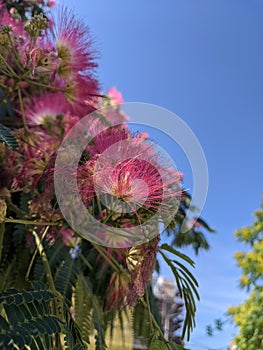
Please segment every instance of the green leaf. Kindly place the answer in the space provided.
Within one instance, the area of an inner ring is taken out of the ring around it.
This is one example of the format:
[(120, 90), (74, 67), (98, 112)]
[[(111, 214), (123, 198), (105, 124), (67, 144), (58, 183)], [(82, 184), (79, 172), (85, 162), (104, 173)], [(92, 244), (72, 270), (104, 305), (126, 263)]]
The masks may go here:
[(186, 261), (187, 261), (193, 268), (195, 264), (193, 260), (186, 255), (182, 253), (165, 243), (161, 245), (160, 248), (161, 249), (165, 250), (177, 256)]
[(199, 300), (199, 295), (196, 288), (198, 285), (197, 281), (191, 273), (183, 264), (176, 260), (172, 260), (167, 257), (162, 250), (162, 249), (181, 257), (184, 261), (189, 262), (193, 267), (193, 261), (183, 254), (180, 253), (174, 249), (165, 244), (160, 247), (163, 248), (159, 251), (162, 256), (164, 260), (171, 269), (175, 278), (177, 287), (181, 298), (184, 300), (186, 312), (182, 333), (183, 338), (186, 332), (188, 341), (190, 337), (190, 333), (193, 329), (195, 325), (195, 316), (196, 308), (194, 295)]
[(171, 348), (171, 350), (187, 350), (187, 349), (180, 345), (179, 345), (172, 341), (169, 341), (169, 344)]
[(200, 218), (197, 218), (195, 219), (197, 223), (201, 224), (201, 226), (202, 226), (207, 230), (212, 233), (215, 233), (216, 231), (216, 230), (212, 228), (208, 225), (206, 221), (199, 217)]
[(11, 130), (7, 127), (2, 124), (0, 124), (0, 142), (5, 144), (6, 146), (12, 150), (15, 150), (18, 146), (18, 144), (16, 138), (11, 134)]
[(160, 340), (157, 340), (153, 342), (148, 349), (149, 350), (168, 350), (169, 348), (167, 344)]

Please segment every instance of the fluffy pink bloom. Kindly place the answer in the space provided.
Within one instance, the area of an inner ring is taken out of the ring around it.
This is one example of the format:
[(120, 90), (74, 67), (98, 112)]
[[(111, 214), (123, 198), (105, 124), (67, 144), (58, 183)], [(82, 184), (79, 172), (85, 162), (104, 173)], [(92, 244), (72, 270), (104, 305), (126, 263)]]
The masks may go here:
[(91, 77), (87, 75), (75, 74), (67, 75), (67, 78), (58, 77), (52, 82), (52, 86), (65, 90), (65, 95), (69, 103), (69, 109), (70, 113), (76, 115), (81, 118), (94, 111), (95, 107), (94, 99), (98, 92), (98, 84), (96, 80)]
[[(78, 180), (80, 192), (84, 203), (87, 205), (96, 194), (103, 201), (114, 220), (118, 218), (115, 213), (122, 213), (118, 216), (128, 213), (134, 217), (135, 222), (142, 222), (149, 217), (150, 212), (153, 216), (157, 210), (171, 213), (176, 200), (180, 197), (179, 179), (176, 175), (176, 171), (172, 171), (168, 165), (163, 162), (159, 154), (155, 152), (154, 148), (143, 139), (136, 137), (132, 137), (128, 129), (117, 126), (107, 129), (97, 135), (87, 149), (91, 159), (82, 163), (79, 167), (78, 172)], [(112, 199), (112, 204), (108, 205), (109, 201), (108, 197)]]
[(138, 133), (136, 136), (136, 137), (146, 140), (149, 138), (149, 134), (146, 132), (140, 132), (142, 133)]
[(122, 96), (121, 92), (120, 92), (114, 87), (112, 87), (107, 91), (107, 95), (110, 99), (112, 104), (118, 106), (124, 102), (123, 96)]
[(47, 6), (52, 7), (56, 5), (57, 1), (55, 0), (48, 0), (47, 2)]
[(11, 27), (13, 32), (17, 35), (22, 35), (24, 36), (26, 34), (24, 30), (24, 23), (18, 19), (11, 16), (10, 14), (5, 7), (4, 2), (2, 1), (0, 1), (0, 20), (1, 26), (6, 25)]
[(54, 93), (44, 93), (39, 96), (33, 97), (25, 106), (25, 114), (27, 121), (29, 125), (44, 125), (53, 124), (55, 125), (57, 121), (57, 117), (62, 115), (67, 112), (69, 105), (63, 93), (59, 92)]
[(96, 65), (94, 61), (94, 51), (92, 47), (93, 43), (90, 34), (89, 29), (82, 20), (76, 17), (76, 15), (65, 7), (63, 7), (61, 11), (59, 11), (55, 27), (56, 45), (58, 56), (61, 60), (61, 64), (59, 70), (61, 73), (69, 71), (86, 73), (89, 72), (89, 75)]
[[(131, 137), (130, 131), (126, 128), (124, 128), (120, 125), (116, 125), (118, 126), (109, 127), (102, 131), (103, 132), (98, 132), (92, 141), (92, 144), (87, 147), (87, 149), (92, 156), (96, 155), (97, 154), (101, 154), (111, 146), (116, 143), (123, 140), (126, 140)], [(91, 134), (92, 136), (95, 131), (96, 130), (91, 130)], [(97, 127), (99, 130), (99, 125)]]
[(100, 193), (108, 193), (121, 200), (129, 204), (134, 211), (136, 211), (137, 206), (142, 206), (149, 208), (156, 208), (162, 199), (163, 193), (163, 185), (161, 176), (157, 169), (150, 163), (142, 159), (130, 158), (118, 164), (113, 168), (107, 164), (104, 164), (104, 178), (100, 172), (95, 174), (97, 178), (95, 182)]
[(20, 140), (20, 147), (19, 152), (23, 157), (24, 162), (18, 173), (13, 181), (12, 186), (14, 190), (18, 190), (22, 188), (27, 189), (32, 189), (43, 175), (49, 164), (51, 158), (54, 153), (58, 148), (61, 142), (61, 138), (56, 135), (52, 135), (47, 132), (47, 130), (36, 126), (34, 128), (34, 132), (28, 135), (24, 135), (24, 129), (19, 129), (14, 133), (17, 139)]
[(129, 117), (122, 112), (119, 108), (115, 109), (116, 108), (111, 108), (107, 107), (107, 109), (105, 112), (105, 118), (111, 123), (115, 125), (117, 124), (121, 124), (128, 121), (129, 119)]
[(56, 49), (56, 62), (57, 66), (54, 72), (54, 78), (51, 82), (51, 85), (57, 88), (63, 89), (66, 97), (70, 104), (69, 109), (70, 113), (79, 117), (82, 117), (95, 110), (94, 106), (95, 104), (94, 99), (99, 96), (99, 91), (98, 82), (94, 76), (94, 70), (97, 65), (94, 60), (95, 52), (93, 48), (93, 42), (90, 35), (89, 28), (85, 25), (84, 21), (78, 19), (73, 12), (64, 7), (57, 13), (57, 18), (54, 18), (54, 23), (55, 42), (51, 36), (50, 40)]
[(178, 179), (170, 175), (170, 170), (167, 165), (163, 163), (161, 156), (155, 152), (152, 145), (139, 138), (130, 136), (113, 144), (108, 146), (101, 156), (99, 157), (95, 167), (94, 180), (96, 191), (103, 194), (109, 194), (120, 200), (126, 202), (135, 213), (138, 206), (147, 210), (151, 209), (156, 210), (162, 202), (174, 197), (178, 197), (180, 193), (178, 190)]
[[(77, 174), (77, 179), (80, 193), (82, 201), (86, 206), (90, 205), (91, 202), (95, 194), (94, 184), (93, 181), (93, 177), (95, 162), (94, 160), (89, 160), (91, 161), (88, 161), (83, 165), (79, 167)], [(71, 177), (72, 175), (73, 174), (68, 175)]]

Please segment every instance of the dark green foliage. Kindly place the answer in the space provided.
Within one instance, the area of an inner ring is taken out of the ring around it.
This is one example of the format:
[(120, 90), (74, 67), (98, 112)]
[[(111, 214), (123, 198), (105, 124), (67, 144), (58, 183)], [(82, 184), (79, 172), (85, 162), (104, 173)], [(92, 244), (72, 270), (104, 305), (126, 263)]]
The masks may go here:
[(188, 216), (187, 211), (194, 211), (194, 208), (191, 207), (191, 197), (189, 193), (183, 190), (178, 210), (175, 216), (166, 229), (167, 234), (172, 237), (171, 245), (177, 248), (188, 246), (192, 247), (197, 255), (201, 249), (208, 250), (210, 247), (205, 235), (202, 231), (205, 230), (211, 233), (215, 233), (215, 230), (208, 225), (202, 218), (193, 218), (191, 227), (187, 227), (186, 222), (189, 221), (186, 216)]
[(23, 291), (18, 291), (15, 289), (10, 289), (0, 294), (0, 305), (3, 311), (0, 317), (0, 349), (6, 350), (21, 349), (25, 349), (28, 345), (33, 350), (51, 350), (56, 349), (56, 333), (59, 337), (60, 333), (65, 334), (65, 349), (70, 350), (84, 350), (85, 347), (80, 338), (77, 326), (70, 317), (68, 324), (56, 316), (56, 302), (57, 296), (46, 289), (45, 285), (36, 282), (32, 284), (31, 288)]
[(106, 327), (104, 319), (103, 310), (100, 303), (98, 296), (94, 295), (92, 291), (92, 285), (91, 281), (83, 276), (82, 277), (82, 282), (85, 290), (91, 297), (92, 306), (93, 314), (93, 319), (94, 327), (97, 333), (95, 336), (95, 342), (96, 350), (106, 350), (107, 348), (105, 340)]
[(196, 309), (195, 298), (199, 300), (199, 295), (197, 290), (198, 284), (196, 280), (192, 274), (189, 270), (183, 263), (177, 260), (170, 259), (163, 253), (163, 249), (164, 250), (179, 258), (183, 260), (184, 264), (186, 261), (190, 266), (194, 267), (194, 262), (190, 258), (171, 247), (167, 244), (163, 244), (159, 250), (165, 261), (171, 269), (176, 281), (176, 285), (178, 289), (179, 296), (183, 299), (185, 305), (186, 313), (182, 333), (182, 339), (187, 333), (187, 340), (189, 340), (191, 332), (195, 326), (195, 318), (194, 320)]
[(51, 307), (51, 302), (54, 298), (53, 294), (46, 290), (42, 289), (27, 290), (20, 292), (14, 289), (10, 289), (0, 294), (0, 304), (4, 311), (4, 316), (0, 316), (0, 321), (1, 325), (0, 332), (0, 348), (8, 350), (15, 349), (15, 346), (20, 349), (24, 349), (26, 345), (31, 347), (31, 349), (53, 349), (49, 346), (51, 343), (51, 338), (53, 334), (62, 332), (63, 325), (60, 320), (52, 314)]
[[(132, 322), (134, 334), (135, 338), (139, 338), (143, 344), (149, 344), (150, 340), (150, 336), (149, 331), (150, 327), (149, 310), (144, 306), (142, 302), (138, 302), (134, 307), (132, 315)], [(158, 324), (161, 330), (163, 331), (161, 323), (161, 318), (160, 311), (157, 300), (153, 293), (151, 285), (148, 285), (147, 290), (148, 294), (151, 313)]]
[(83, 280), (83, 276), (79, 275), (77, 280), (76, 287), (74, 292), (75, 308), (75, 319), (78, 326), (82, 334), (82, 338), (85, 342), (89, 343), (89, 336), (93, 331), (94, 327), (93, 325), (92, 302), (92, 297), (90, 293), (86, 291), (84, 285)]
[(5, 233), (3, 239), (3, 244), (2, 255), (0, 263), (0, 278), (1, 282), (0, 287), (0, 291), (10, 288), (22, 289), (26, 287), (26, 283), (25, 278), (26, 272), (30, 258), (30, 249), (26, 246), (25, 231), (25, 226), (18, 224), (14, 225), (6, 224), (5, 227)]
[(8, 120), (14, 120), (15, 116), (12, 106), (10, 102), (10, 98), (5, 93), (1, 87), (0, 89), (0, 121), (4, 123), (5, 122)]
[(0, 124), (0, 142), (3, 143), (12, 150), (15, 150), (18, 146), (18, 144), (16, 138), (11, 134), (11, 130), (7, 127), (2, 124)]
[[(69, 302), (71, 298), (72, 294), (72, 288), (76, 282), (77, 276), (80, 270), (80, 264), (78, 259), (72, 259), (70, 252), (70, 248), (64, 245), (61, 239), (58, 238), (55, 243), (51, 244), (48, 240), (43, 240), (43, 243), (52, 273), (56, 289), (65, 298), (65, 302)], [(43, 265), (42, 259), (38, 256), (34, 271), (34, 278), (43, 280), (41, 281), (46, 281), (46, 277), (45, 272)]]

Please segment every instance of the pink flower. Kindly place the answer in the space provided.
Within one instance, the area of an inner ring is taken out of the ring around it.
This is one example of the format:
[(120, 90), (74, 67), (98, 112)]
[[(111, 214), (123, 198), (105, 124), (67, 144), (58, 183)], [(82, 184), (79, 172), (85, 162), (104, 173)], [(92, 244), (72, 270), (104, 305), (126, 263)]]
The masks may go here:
[(52, 7), (56, 5), (57, 1), (55, 0), (48, 0), (47, 2), (47, 6)]
[(1, 26), (6, 25), (11, 27), (13, 32), (17, 35), (25, 35), (24, 27), (24, 23), (18, 19), (11, 16), (5, 7), (3, 1), (0, 1), (0, 20)]
[(137, 133), (136, 137), (146, 140), (149, 138), (149, 134), (146, 132), (142, 132), (138, 134)]
[(25, 106), (25, 114), (27, 121), (29, 125), (47, 125), (52, 123), (56, 124), (57, 117), (62, 116), (67, 110), (69, 105), (63, 93), (59, 92), (54, 93), (43, 93), (42, 95), (33, 97)]
[(93, 42), (90, 35), (89, 28), (85, 25), (84, 21), (78, 19), (75, 14), (66, 8), (64, 6), (58, 14), (57, 23), (58, 21), (57, 27), (55, 24), (56, 45), (58, 56), (61, 61), (58, 71), (58, 74), (65, 77), (69, 72), (80, 72), (85, 73), (89, 72), (89, 76), (96, 65), (94, 61), (94, 51), (92, 47)]
[[(93, 181), (93, 177), (95, 162), (94, 160), (89, 160), (91, 161), (87, 161), (84, 165), (79, 167), (78, 169), (77, 176), (77, 180), (81, 197), (81, 198), (83, 202), (86, 206), (89, 206), (95, 194), (94, 184)], [(73, 176), (70, 173), (69, 177)]]
[(62, 238), (63, 243), (66, 245), (72, 245), (70, 244), (73, 239), (74, 235), (74, 231), (72, 229), (68, 228), (63, 228), (60, 230), (60, 234)]
[(170, 176), (171, 172), (168, 166), (164, 164), (159, 154), (155, 152), (152, 145), (139, 138), (126, 134), (126, 139), (124, 138), (111, 144), (110, 143), (114, 138), (108, 139), (106, 144), (104, 143), (105, 148), (101, 148), (102, 155), (97, 160), (93, 178), (97, 194), (109, 194), (122, 201), (127, 203), (127, 205), (136, 215), (138, 207), (147, 211), (151, 210), (155, 211), (164, 201), (169, 203), (180, 196), (180, 192), (178, 188), (178, 178), (174, 176)]
[(95, 173), (96, 177), (96, 184), (100, 193), (108, 193), (121, 200), (129, 204), (135, 213), (137, 207), (141, 206), (149, 208), (157, 208), (160, 201), (163, 195), (163, 186), (162, 179), (159, 172), (153, 165), (146, 161), (141, 159), (131, 158), (119, 163), (113, 168), (107, 164), (104, 164), (104, 176), (102, 177), (100, 171)]
[(110, 99), (112, 104), (118, 106), (124, 102), (123, 96), (122, 95), (115, 87), (111, 87), (107, 92), (107, 94)]
[(98, 85), (97, 81), (90, 76), (86, 75), (76, 74), (72, 74), (64, 78), (56, 76), (56, 78), (51, 85), (64, 90), (66, 99), (69, 103), (69, 112), (81, 118), (94, 111), (95, 107), (94, 99), (98, 92)]
[(75, 235), (74, 231), (70, 228), (61, 228), (59, 232), (62, 238), (63, 243), (67, 246), (71, 247), (75, 247), (80, 241), (80, 238), (76, 236)]
[(20, 140), (20, 147), (19, 152), (23, 157), (23, 163), (19, 165), (21, 166), (13, 181), (12, 188), (16, 190), (24, 188), (24, 190), (28, 189), (32, 190), (35, 186), (46, 170), (49, 164), (51, 158), (54, 153), (58, 148), (61, 142), (61, 137), (54, 135), (49, 134), (46, 129), (41, 128), (36, 126), (33, 132), (26, 136), (23, 129), (19, 129), (14, 133), (17, 139)]
[(107, 107), (107, 109), (105, 112), (105, 116), (108, 121), (115, 125), (117, 124), (121, 124), (127, 121), (129, 121), (129, 117), (123, 113), (123, 112), (119, 110), (119, 108), (116, 109)]
[[(109, 127), (102, 131), (102, 132), (98, 132), (94, 138), (93, 137), (92, 143), (87, 149), (92, 156), (96, 155), (97, 154), (101, 154), (111, 146), (116, 143), (123, 140), (126, 140), (131, 137), (130, 132), (127, 128), (124, 128), (120, 125), (116, 125), (118, 126)], [(96, 130), (94, 130), (90, 130), (92, 136), (95, 131)], [(95, 125), (99, 131), (99, 129), (100, 125)]]
[[(93, 138), (92, 142), (86, 149), (86, 157), (90, 156), (91, 158), (82, 162), (78, 169), (77, 176), (80, 194), (83, 201), (87, 207), (91, 204), (93, 198), (101, 202), (106, 210), (106, 216), (112, 218), (107, 221), (107, 225), (115, 227), (121, 225), (121, 221), (128, 217), (131, 225), (140, 225), (156, 214), (168, 221), (171, 215), (175, 214), (177, 203), (181, 193), (180, 184), (176, 175), (176, 171), (172, 171), (168, 165), (164, 163), (159, 154), (155, 152), (154, 147), (143, 139), (136, 137), (132, 137), (128, 129), (115, 126), (105, 130)], [(125, 242), (121, 240), (117, 242), (118, 246), (125, 246)], [(97, 220), (104, 222), (104, 218), (97, 215)], [(138, 234), (143, 236), (145, 233), (142, 228)], [(134, 229), (132, 234), (134, 238), (137, 234)]]

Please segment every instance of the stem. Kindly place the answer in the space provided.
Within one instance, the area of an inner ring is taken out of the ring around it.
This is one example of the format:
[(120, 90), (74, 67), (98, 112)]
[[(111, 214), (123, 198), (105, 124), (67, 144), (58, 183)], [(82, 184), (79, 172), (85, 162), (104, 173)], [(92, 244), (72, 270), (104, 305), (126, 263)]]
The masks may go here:
[(122, 268), (116, 261), (105, 249), (96, 244), (93, 244), (94, 247), (99, 253), (109, 264), (114, 270), (118, 272), (118, 271), (122, 270)]
[[(49, 286), (51, 291), (54, 295), (57, 295), (57, 293), (53, 279), (51, 270), (44, 248), (40, 239), (37, 233), (33, 230), (32, 232), (35, 239), (36, 245), (39, 253), (42, 259), (43, 264)], [(49, 228), (49, 226), (47, 226), (43, 234), (43, 236), (45, 236)]]
[[(63, 301), (61, 297), (59, 296), (55, 286), (50, 266), (48, 260), (48, 259), (41, 241), (37, 233), (33, 230), (32, 232), (36, 242), (37, 248), (42, 259), (43, 264), (48, 284), (51, 291), (57, 298), (53, 300), (52, 305), (53, 311), (56, 316), (61, 319), (62, 314), (59, 310), (63, 308)], [(60, 349), (62, 350), (61, 340), (59, 335), (55, 335), (55, 341), (56, 349)], [(47, 226), (44, 232), (42, 238), (46, 235), (49, 228), (49, 226)], [(59, 307), (56, 302), (60, 303)]]
[[(12, 49), (14, 53), (14, 57), (17, 64), (20, 70), (23, 70), (23, 68), (21, 64), (20, 58), (18, 54), (17, 50), (10, 35), (10, 33), (7, 33), (8, 38)], [(9, 48), (9, 50), (8, 50), (11, 55), (12, 53)]]
[(21, 90), (18, 86), (18, 92), (20, 107), (22, 115), (22, 121), (23, 119), (24, 128), (27, 135), (29, 133), (25, 117), (24, 107), (22, 97)]
[(0, 223), (0, 262), (1, 260), (2, 251), (3, 245), (3, 240), (5, 229), (5, 222), (1, 222), (3, 223)]
[(150, 328), (151, 332), (153, 331), (153, 327), (152, 316), (150, 304), (149, 299), (148, 287), (146, 288), (146, 292), (145, 294), (147, 307), (149, 319), (150, 324)]
[[(32, 268), (33, 263), (35, 259), (38, 249), (37, 247), (34, 252), (30, 262), (27, 271), (25, 278), (27, 280), (29, 280), (29, 275)], [(41, 242), (42, 242), (48, 231), (46, 228), (41, 238)]]
[(64, 92), (64, 90), (60, 88), (55, 87), (48, 85), (38, 82), (31, 80), (29, 80), (25, 82), (28, 82), (30, 84), (35, 85), (49, 89), (55, 91)]
[(80, 257), (83, 263), (91, 270), (94, 268), (92, 266), (85, 257), (81, 254), (80, 253)]
[(19, 219), (5, 218), (4, 222), (5, 221), (7, 223), (16, 223), (25, 225), (29, 225), (46, 226), (57, 226), (60, 224), (57, 222), (35, 222), (35, 221)]
[(19, 77), (15, 72), (13, 69), (8, 63), (2, 55), (1, 53), (0, 56), (0, 57), (8, 69), (12, 76), (16, 77), (14, 78), (19, 78)]
[(96, 196), (96, 200), (99, 211), (101, 218), (101, 220), (103, 216), (101, 204), (99, 199), (97, 195)]
[(24, 217), (27, 216), (27, 213), (22, 210), (13, 203), (12, 202), (10, 198), (8, 197), (5, 198), (5, 199), (9, 209), (20, 216)]

